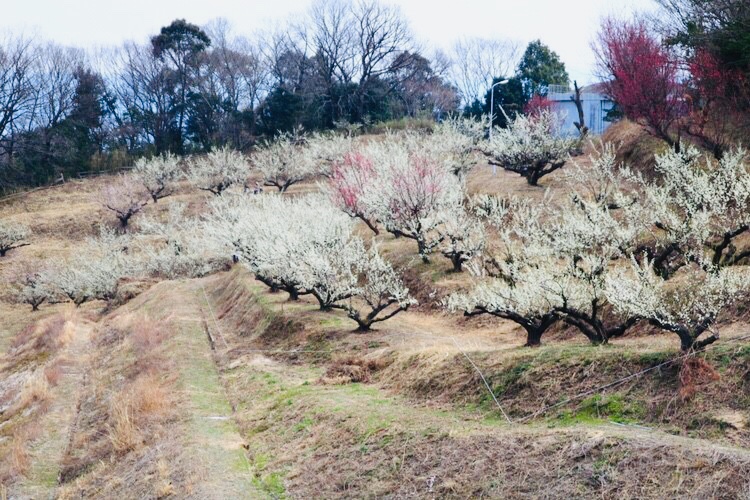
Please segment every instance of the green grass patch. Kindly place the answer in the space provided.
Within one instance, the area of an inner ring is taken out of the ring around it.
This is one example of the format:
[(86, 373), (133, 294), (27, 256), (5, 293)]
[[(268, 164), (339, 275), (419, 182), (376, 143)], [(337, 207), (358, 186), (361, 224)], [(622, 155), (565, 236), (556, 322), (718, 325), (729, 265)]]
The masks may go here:
[(613, 422), (627, 424), (637, 423), (642, 420), (646, 413), (646, 409), (641, 402), (633, 401), (626, 401), (621, 394), (605, 395), (597, 394), (582, 401), (575, 409), (565, 410), (561, 412), (555, 417), (557, 422), (562, 425), (582, 424), (594, 424), (608, 421)]

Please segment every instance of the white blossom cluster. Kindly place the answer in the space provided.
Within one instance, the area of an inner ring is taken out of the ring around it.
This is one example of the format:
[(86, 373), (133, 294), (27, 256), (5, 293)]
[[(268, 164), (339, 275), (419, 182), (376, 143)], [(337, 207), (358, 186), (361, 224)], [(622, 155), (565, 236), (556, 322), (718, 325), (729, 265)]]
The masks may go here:
[(523, 175), (530, 185), (536, 186), (542, 177), (564, 166), (571, 154), (578, 146), (579, 139), (565, 136), (559, 132), (561, 119), (556, 113), (546, 110), (532, 116), (521, 115), (509, 122), (507, 128), (495, 128), (492, 139), (484, 145), (485, 152), (490, 158), (491, 163)]
[(324, 196), (312, 195), (295, 198), (269, 195), (257, 197), (237, 197), (218, 200), (212, 205), (212, 213), (207, 217), (205, 226), (207, 234), (235, 256), (255, 274), (258, 279), (273, 289), (280, 289), (289, 293), (292, 300), (306, 294), (312, 294), (319, 302), (321, 309), (342, 309), (363, 329), (369, 329), (372, 323), (386, 319), (410, 306), (414, 301), (395, 270), (380, 255), (376, 246), (366, 249), (364, 241), (353, 233), (353, 220), (337, 209)]
[(477, 120), (454, 117), (450, 117), (437, 124), (432, 133), (424, 133), (412, 132), (403, 134), (402, 139), (412, 154), (430, 158), (436, 163), (442, 166), (446, 171), (463, 179), (478, 162), (481, 143), (484, 138), (485, 131), (482, 122)]
[(727, 152), (719, 162), (702, 156), (693, 147), (687, 147), (680, 153), (670, 152), (657, 157), (655, 168), (660, 180), (653, 182), (646, 182), (641, 179), (642, 203), (648, 208), (655, 231), (656, 245), (649, 249), (650, 256), (661, 274), (667, 276), (689, 262), (696, 262), (703, 267), (732, 265), (750, 256), (750, 248), (737, 248), (737, 240), (750, 230), (750, 174), (744, 150), (738, 149)]
[(204, 155), (194, 157), (189, 160), (186, 175), (188, 180), (195, 188), (206, 191), (218, 196), (234, 185), (243, 184), (249, 175), (249, 166), (244, 154), (226, 147), (216, 149)]
[(334, 165), (344, 161), (346, 157), (354, 148), (354, 141), (353, 137), (346, 135), (329, 133), (329, 134), (316, 133), (306, 139), (306, 146), (307, 154), (312, 158), (315, 163), (315, 172), (325, 177), (331, 177)]
[[(589, 169), (576, 166), (569, 179), (579, 182), (570, 199), (561, 206), (545, 201), (535, 207), (517, 200), (505, 201), (486, 196), (474, 199), (474, 210), (492, 235), (485, 251), (469, 264), (477, 278), (473, 290), (452, 295), (446, 302), (447, 308), (471, 314), (490, 313), (516, 322), (527, 331), (527, 345), (537, 345), (544, 331), (558, 320), (570, 324), (596, 344), (622, 335), (639, 321), (645, 321), (678, 335), (683, 349), (701, 348), (716, 339), (716, 333), (702, 340), (698, 337), (710, 330), (720, 312), (748, 290), (750, 279), (745, 266), (736, 265), (742, 252), (735, 249), (716, 258), (716, 249), (725, 241), (727, 232), (741, 234), (745, 229), (746, 186), (750, 178), (744, 167), (742, 151), (728, 154), (720, 165), (698, 168), (690, 151), (682, 154), (669, 153), (656, 160), (663, 179), (650, 182), (617, 165), (612, 150), (607, 148), (592, 157)], [(666, 254), (669, 262), (658, 262)]]
[(0, 257), (4, 257), (10, 250), (28, 245), (28, 239), (30, 232), (28, 228), (20, 224), (0, 220)]
[[(653, 263), (644, 257), (641, 261), (634, 260), (627, 268), (618, 269), (608, 277), (605, 292), (609, 301), (623, 314), (646, 319), (652, 324), (678, 335), (684, 350), (701, 347), (718, 339), (718, 334), (711, 328), (721, 311), (750, 289), (750, 272), (742, 267), (728, 267), (707, 271), (684, 268), (675, 276), (666, 280), (654, 271)], [(700, 341), (698, 339), (707, 330), (711, 335)]]
[(169, 153), (148, 159), (144, 157), (136, 161), (133, 172), (136, 177), (149, 193), (154, 203), (157, 203), (159, 199), (165, 198), (173, 193), (175, 183), (181, 175), (179, 163), (179, 158)]
[(108, 229), (102, 228), (99, 235), (86, 241), (80, 251), (60, 261), (50, 263), (42, 270), (27, 274), (23, 281), (19, 299), (35, 307), (32, 301), (42, 301), (56, 302), (66, 298), (79, 306), (87, 301), (96, 300), (110, 301), (116, 297), (120, 280), (125, 277), (135, 275), (135, 263), (128, 255), (131, 238)]
[(285, 192), (290, 186), (310, 178), (316, 173), (317, 163), (314, 156), (304, 145), (304, 139), (296, 134), (282, 134), (274, 140), (265, 144), (254, 151), (251, 157), (252, 166), (262, 175), (264, 185), (275, 187), (281, 192)]
[(103, 186), (99, 194), (99, 201), (102, 206), (114, 213), (120, 224), (121, 228), (126, 228), (132, 217), (139, 213), (148, 203), (150, 195), (140, 183), (136, 182), (132, 176), (125, 174), (120, 174)]
[(165, 218), (147, 217), (139, 222), (140, 233), (133, 235), (133, 247), (136, 252), (133, 256), (137, 263), (138, 271), (143, 275), (168, 279), (201, 277), (219, 269), (228, 264), (228, 259), (221, 254), (220, 248), (213, 244), (213, 240), (204, 237), (202, 221), (196, 217), (187, 217), (186, 206), (180, 203), (170, 205)]

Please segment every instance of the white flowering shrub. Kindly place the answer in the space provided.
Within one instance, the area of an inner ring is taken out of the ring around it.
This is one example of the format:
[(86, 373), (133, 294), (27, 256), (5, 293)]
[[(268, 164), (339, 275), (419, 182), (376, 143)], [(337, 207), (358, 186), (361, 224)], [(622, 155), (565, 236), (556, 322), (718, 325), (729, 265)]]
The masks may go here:
[(13, 296), (18, 303), (27, 304), (31, 306), (33, 311), (37, 311), (44, 302), (54, 302), (56, 298), (54, 291), (49, 280), (49, 271), (44, 264), (21, 263), (12, 271), (11, 284), (13, 291)]
[(186, 176), (191, 185), (200, 190), (207, 191), (218, 196), (234, 185), (243, 184), (249, 175), (249, 165), (244, 155), (227, 147), (223, 147), (212, 151), (204, 155), (193, 157), (188, 161)]
[(133, 245), (137, 251), (135, 262), (140, 274), (170, 279), (187, 277), (191, 278), (203, 276), (220, 269), (230, 262), (229, 256), (221, 254), (220, 249), (215, 246), (212, 239), (204, 237), (202, 221), (197, 218), (190, 218), (185, 213), (186, 205), (175, 203), (170, 206), (165, 218), (158, 219), (154, 217), (142, 219), (139, 223), (140, 233), (134, 237)]
[(560, 317), (558, 310), (560, 305), (559, 297), (552, 293), (550, 287), (554, 278), (548, 274), (548, 267), (521, 266), (511, 272), (503, 279), (485, 277), (479, 279), (474, 288), (468, 293), (455, 293), (448, 297), (445, 304), (449, 311), (463, 311), (465, 315), (470, 316), (481, 314), (489, 314), (512, 321), (522, 327), (526, 333), (526, 346), (540, 346), (542, 336)]
[(352, 137), (339, 134), (327, 134), (315, 133), (306, 140), (305, 150), (315, 163), (315, 172), (326, 177), (332, 176), (335, 165), (343, 161), (354, 150), (354, 142)]
[(114, 213), (118, 220), (121, 228), (126, 228), (132, 217), (139, 213), (148, 203), (150, 196), (143, 186), (135, 180), (132, 176), (121, 174), (115, 177), (106, 184), (101, 190), (99, 194), (99, 200), (102, 206), (108, 210)]
[(28, 239), (30, 232), (28, 228), (20, 224), (0, 220), (0, 257), (4, 257), (9, 251), (18, 248), (29, 245)]
[(718, 340), (718, 333), (712, 327), (720, 312), (750, 291), (750, 271), (743, 267), (716, 268), (706, 271), (695, 266), (685, 266), (676, 276), (666, 280), (654, 270), (653, 262), (645, 258), (640, 261), (633, 259), (630, 266), (620, 268), (608, 276), (606, 286), (607, 298), (619, 311), (632, 317), (641, 318), (662, 329), (674, 333), (680, 338), (681, 350), (700, 349)]
[(708, 156), (702, 157), (693, 147), (687, 147), (680, 153), (669, 152), (656, 157), (655, 169), (660, 178), (654, 182), (640, 181), (643, 196), (640, 202), (648, 207), (655, 236), (654, 242), (643, 246), (642, 251), (646, 253), (657, 273), (666, 279), (687, 263), (694, 262), (703, 267), (717, 266), (721, 267), (737, 264), (750, 256), (750, 248), (739, 246), (738, 240), (750, 230), (750, 177), (744, 149), (729, 150), (718, 163)]
[(411, 305), (416, 304), (416, 300), (411, 297), (407, 288), (398, 274), (393, 268), (379, 253), (376, 247), (372, 247), (369, 251), (363, 254), (356, 264), (356, 269), (359, 275), (357, 291), (350, 300), (335, 303), (331, 306), (345, 310), (348, 316), (358, 324), (358, 331), (369, 331), (374, 323), (388, 320), (400, 312), (407, 310)]
[(49, 282), (52, 287), (68, 298), (78, 306), (88, 301), (95, 300), (111, 301), (117, 294), (119, 282), (122, 278), (134, 274), (134, 264), (128, 253), (128, 248), (132, 238), (128, 235), (118, 235), (113, 231), (102, 228), (98, 237), (88, 239), (81, 250), (58, 264), (50, 271)]
[(454, 272), (462, 272), (464, 264), (481, 253), (485, 245), (485, 232), (483, 224), (460, 205), (446, 212), (442, 225), (437, 228), (441, 241), (440, 252), (452, 262)]
[(157, 203), (159, 199), (165, 198), (173, 193), (174, 184), (180, 176), (179, 159), (170, 153), (148, 159), (142, 158), (136, 161), (133, 172), (134, 174), (149, 193), (154, 203)]
[[(476, 197), (472, 203), (474, 212), (485, 222), (491, 241), (478, 262), (472, 262), (471, 269), (478, 278), (474, 290), (449, 299), (448, 305), (452, 310), (461, 309), (468, 314), (490, 313), (514, 321), (527, 331), (527, 345), (539, 344), (543, 332), (559, 319), (576, 328), (593, 343), (603, 343), (614, 337), (622, 335), (640, 319), (611, 309), (605, 291), (608, 277), (620, 260), (632, 249), (648, 224), (637, 212), (627, 213), (612, 207), (610, 201), (620, 198), (620, 194), (610, 193), (606, 196), (590, 195), (582, 190), (560, 204), (546, 199), (539, 205), (517, 200), (504, 201), (490, 196)], [(610, 159), (604, 162), (609, 169)]]
[(471, 290), (452, 294), (444, 302), (449, 311), (463, 311), (466, 316), (489, 314), (512, 321), (526, 330), (526, 346), (540, 345), (543, 334), (562, 317), (559, 309), (562, 304), (556, 284), (560, 277), (557, 258), (551, 258), (548, 246), (539, 246), (538, 241), (544, 241), (542, 225), (540, 224), (546, 205), (535, 205), (524, 199), (504, 200), (492, 195), (479, 195), (472, 200), (472, 211), (483, 223), (487, 237), (485, 247), (469, 261), (469, 268), (475, 277), (475, 282)]
[(322, 310), (343, 309), (362, 328), (392, 316), (392, 309), (405, 310), (412, 301), (395, 272), (379, 255), (375, 249), (366, 250), (363, 240), (353, 234), (354, 222), (322, 196), (310, 195), (292, 199), (273, 195), (248, 198), (242, 197), (214, 202), (212, 212), (205, 220), (207, 233), (255, 274), (257, 278), (271, 288), (287, 291), (292, 301), (305, 294), (314, 295)]
[(284, 192), (291, 186), (312, 177), (316, 172), (316, 162), (314, 156), (303, 146), (303, 139), (294, 134), (283, 134), (274, 140), (265, 144), (254, 151), (251, 157), (251, 161), (255, 169), (262, 174), (264, 185), (276, 187), (279, 192)]
[(483, 124), (477, 120), (454, 117), (450, 117), (439, 123), (431, 134), (421, 135), (417, 140), (417, 151), (421, 150), (422, 154), (428, 154), (441, 164), (446, 170), (460, 178), (464, 178), (473, 168), (479, 160), (479, 146), (484, 137), (485, 132)]
[(573, 151), (578, 147), (579, 139), (565, 136), (559, 133), (560, 123), (560, 117), (552, 112), (546, 110), (532, 116), (526, 116), (520, 115), (509, 123), (507, 127), (495, 129), (492, 140), (484, 144), (485, 152), (490, 158), (490, 162), (508, 170), (521, 174), (531, 186), (536, 186), (541, 178), (564, 166)]

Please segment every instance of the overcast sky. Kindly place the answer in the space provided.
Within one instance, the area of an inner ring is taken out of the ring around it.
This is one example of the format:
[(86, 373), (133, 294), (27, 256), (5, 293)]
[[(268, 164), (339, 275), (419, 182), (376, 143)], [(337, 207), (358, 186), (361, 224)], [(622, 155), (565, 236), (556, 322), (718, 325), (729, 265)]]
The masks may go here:
[[(117, 0), (0, 0), (0, 30), (17, 33), (21, 31), (69, 45), (88, 47), (118, 44), (127, 39), (143, 40), (176, 18), (184, 18), (195, 24), (203, 24), (219, 16), (228, 19), (239, 34), (248, 34), (303, 12), (313, 0)], [(589, 47), (601, 17), (608, 14), (625, 15), (634, 11), (654, 10), (654, 0), (460, 0), (449, 2), (418, 0), (398, 0), (384, 2), (399, 5), (410, 22), (416, 36), (424, 44), (447, 49), (455, 39), (465, 36), (497, 37), (514, 39), (523, 44), (539, 38), (559, 54), (566, 65), (571, 77), (585, 83), (591, 83), (593, 58)]]

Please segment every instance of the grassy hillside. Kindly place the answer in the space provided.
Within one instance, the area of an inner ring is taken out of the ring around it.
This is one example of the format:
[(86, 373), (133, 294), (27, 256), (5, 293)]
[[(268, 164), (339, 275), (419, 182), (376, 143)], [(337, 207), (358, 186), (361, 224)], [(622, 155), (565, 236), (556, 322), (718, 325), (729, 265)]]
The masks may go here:
[[(446, 258), (424, 263), (414, 255), (413, 242), (383, 236), (382, 253), (401, 270), (420, 305), (364, 333), (353, 333), (354, 324), (340, 311), (321, 311), (309, 296), (291, 304), (284, 293), (271, 293), (240, 265), (202, 278), (128, 283), (130, 292), (113, 303), (43, 304), (38, 312), (5, 298), (0, 305), (0, 498), (83, 497), (233, 498), (472, 497), (736, 498), (748, 494), (750, 471), (750, 346), (741, 310), (725, 316), (719, 324), (722, 340), (685, 365), (676, 338), (641, 327), (605, 346), (593, 346), (564, 326), (557, 326), (540, 348), (524, 348), (525, 334), (512, 323), (489, 317), (466, 318), (441, 311), (438, 300), (468, 281), (467, 273), (455, 274)], [(34, 231), (31, 245), (13, 251), (0, 261), (0, 275), (7, 276), (26, 261), (57, 258), (78, 251), (83, 237), (95, 234), (99, 223), (113, 218), (95, 202), (95, 193), (109, 178), (101, 177), (40, 191), (0, 204), (1, 218), (25, 223)], [(467, 182), (470, 191), (542, 198), (545, 189), (529, 187), (519, 175), (485, 166), (476, 167)], [(175, 202), (187, 203), (190, 212), (200, 213), (207, 199), (183, 185), (175, 195), (147, 207), (146, 212), (163, 213)], [(559, 170), (541, 181), (552, 198), (568, 195)], [(291, 194), (317, 190), (315, 181), (293, 187)], [(1, 292), (7, 296), (8, 280), (4, 278)]]

